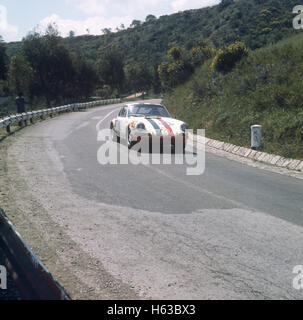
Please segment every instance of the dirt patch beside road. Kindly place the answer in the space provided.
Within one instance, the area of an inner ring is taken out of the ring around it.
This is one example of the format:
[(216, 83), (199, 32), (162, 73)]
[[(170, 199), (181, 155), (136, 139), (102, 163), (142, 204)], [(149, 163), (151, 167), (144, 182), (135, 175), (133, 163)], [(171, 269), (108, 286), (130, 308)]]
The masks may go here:
[[(8, 137), (0, 143), (0, 178), (1, 182), (0, 197), (0, 204), (15, 227), (42, 262), (53, 275), (56, 279), (67, 291), (71, 295), (72, 299), (128, 299), (137, 298), (136, 294), (126, 286), (106, 272), (100, 262), (81, 250), (67, 234), (66, 229), (52, 220), (43, 207), (38, 198), (33, 197), (33, 190), (30, 189), (23, 178), (18, 166), (24, 160), (12, 161), (11, 156), (8, 164), (8, 149), (14, 142), (15, 144), (22, 133), (21, 132)], [(32, 163), (27, 163), (32, 174), (35, 175), (35, 165)], [(44, 143), (43, 138), (35, 140), (35, 144)]]

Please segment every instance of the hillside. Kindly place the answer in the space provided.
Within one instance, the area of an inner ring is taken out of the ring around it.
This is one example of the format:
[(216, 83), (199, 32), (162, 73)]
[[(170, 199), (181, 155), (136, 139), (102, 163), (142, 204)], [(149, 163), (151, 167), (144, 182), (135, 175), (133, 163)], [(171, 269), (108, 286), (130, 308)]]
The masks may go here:
[[(191, 10), (161, 17), (157, 19), (150, 19), (134, 27), (101, 36), (85, 36), (65, 38), (64, 43), (71, 53), (81, 52), (88, 58), (94, 61), (100, 56), (98, 49), (110, 46), (116, 46), (125, 58), (128, 65), (137, 62), (147, 61), (152, 64), (159, 64), (163, 59), (168, 49), (176, 44), (182, 47), (190, 45), (191, 41), (208, 40), (216, 49), (238, 40), (244, 42), (249, 48), (254, 49), (262, 47), (268, 44), (274, 43), (297, 32), (292, 29), (292, 8), (299, 3), (295, 0), (223, 0), (221, 4), (213, 7)], [(22, 43), (8, 43), (8, 55), (12, 56), (20, 52)]]
[(250, 147), (250, 126), (256, 124), (263, 125), (264, 133), (264, 141), (262, 150), (288, 157), (303, 159), (303, 93), (302, 88), (303, 66), (303, 32), (301, 34), (282, 41), (277, 44), (253, 51), (250, 51), (248, 57), (243, 58), (230, 73), (224, 74), (215, 72), (210, 68), (211, 60), (207, 61), (203, 66), (197, 69), (191, 79), (168, 94), (165, 99), (165, 103), (173, 114), (189, 123), (191, 128), (205, 128), (208, 137), (232, 143), (243, 146)]
[[(42, 105), (54, 106), (64, 103), (83, 101), (97, 95), (103, 98), (121, 96), (144, 91), (155, 92), (166, 91), (165, 102), (173, 114), (189, 123), (191, 128), (205, 128), (209, 137), (244, 146), (250, 146), (250, 125), (261, 124), (264, 128), (264, 139), (263, 150), (285, 156), (303, 159), (303, 95), (300, 87), (303, 70), (303, 33), (293, 29), (292, 23), (293, 19), (292, 8), (299, 3), (295, 0), (222, 0), (221, 5), (197, 10), (191, 10), (167, 16), (149, 19), (145, 22), (121, 31), (100, 36), (88, 36), (60, 38), (51, 27), (49, 36), (33, 35), (22, 42), (7, 44), (9, 58), (15, 55), (23, 49), (22, 55), (11, 59), (8, 71), (8, 80), (3, 77), (2, 88), (3, 95), (13, 97), (20, 89), (28, 99), (30, 108)], [(245, 47), (245, 54), (240, 62), (223, 73), (211, 68), (211, 64), (220, 52), (224, 51), (229, 43), (236, 48)], [(0, 115), (15, 112), (15, 103), (11, 97), (1, 104)]]

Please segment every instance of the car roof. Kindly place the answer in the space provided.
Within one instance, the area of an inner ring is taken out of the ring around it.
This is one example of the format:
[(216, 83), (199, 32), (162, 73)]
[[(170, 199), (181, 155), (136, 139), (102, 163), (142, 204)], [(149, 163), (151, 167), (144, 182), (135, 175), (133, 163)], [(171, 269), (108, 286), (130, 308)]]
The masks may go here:
[(131, 103), (126, 105), (126, 107), (130, 108), (129, 107), (137, 106), (141, 105), (142, 107), (142, 105), (151, 106), (159, 106), (163, 107), (163, 105), (155, 103), (142, 103), (138, 102), (140, 103)]

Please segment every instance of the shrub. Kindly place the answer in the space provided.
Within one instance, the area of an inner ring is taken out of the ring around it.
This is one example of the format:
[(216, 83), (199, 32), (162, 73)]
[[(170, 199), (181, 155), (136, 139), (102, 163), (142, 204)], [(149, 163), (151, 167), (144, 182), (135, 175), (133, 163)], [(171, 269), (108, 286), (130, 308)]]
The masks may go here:
[(231, 71), (233, 71), (232, 70), (236, 64), (238, 62), (244, 57), (248, 55), (248, 50), (244, 43), (240, 42), (235, 42), (235, 43), (228, 46), (223, 49), (220, 49), (214, 59), (211, 65), (211, 68), (221, 73), (227, 73)]
[(201, 65), (207, 60), (211, 58), (215, 55), (215, 49), (212, 48), (207, 46), (201, 47), (203, 46), (196, 46), (191, 49), (190, 52), (189, 52), (192, 59), (193, 64), (196, 66)]
[(177, 46), (175, 46), (171, 48), (168, 52), (168, 56), (172, 58), (173, 60), (177, 61), (181, 59), (182, 57), (181, 48)]
[(192, 67), (187, 62), (180, 60), (179, 61), (171, 62), (173, 63), (163, 62), (158, 68), (159, 76), (161, 80), (163, 88), (173, 88), (180, 84), (181, 84), (187, 80), (189, 76), (192, 72)]

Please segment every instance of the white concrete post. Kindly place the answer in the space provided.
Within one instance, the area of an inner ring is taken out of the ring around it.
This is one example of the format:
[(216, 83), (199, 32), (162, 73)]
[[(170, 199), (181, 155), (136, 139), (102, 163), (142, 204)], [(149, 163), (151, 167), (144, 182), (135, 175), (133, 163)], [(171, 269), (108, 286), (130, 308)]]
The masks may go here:
[(254, 150), (256, 150), (261, 147), (262, 143), (262, 126), (260, 125), (254, 125), (252, 126), (251, 127), (251, 148)]

